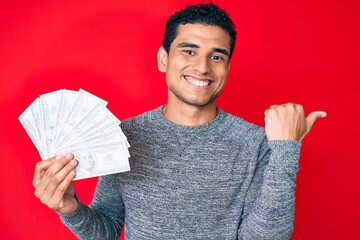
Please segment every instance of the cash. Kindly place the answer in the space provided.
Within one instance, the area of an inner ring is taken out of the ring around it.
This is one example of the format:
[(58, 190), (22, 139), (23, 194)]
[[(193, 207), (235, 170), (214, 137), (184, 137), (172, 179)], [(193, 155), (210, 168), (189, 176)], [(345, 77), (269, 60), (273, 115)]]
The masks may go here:
[(98, 176), (127, 171), (131, 170), (128, 159), (130, 156), (128, 149), (130, 146), (120, 126), (121, 122), (106, 108), (107, 102), (104, 100), (82, 89), (75, 91), (63, 89), (56, 91), (41, 95), (33, 101), (27, 109), (19, 116), (19, 120), (33, 143), (37, 149), (42, 160), (61, 154), (73, 153), (78, 162), (75, 180)]

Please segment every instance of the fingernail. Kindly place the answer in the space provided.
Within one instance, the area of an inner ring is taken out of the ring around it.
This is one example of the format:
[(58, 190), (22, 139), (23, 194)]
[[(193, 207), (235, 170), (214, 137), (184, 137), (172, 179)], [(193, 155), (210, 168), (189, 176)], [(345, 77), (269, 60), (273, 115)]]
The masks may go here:
[(62, 200), (59, 204), (59, 206), (61, 209), (64, 205)]
[(75, 164), (76, 166), (76, 160), (72, 160), (71, 162), (70, 160), (70, 165), (74, 166)]
[(67, 153), (66, 155), (66, 159), (68, 159), (69, 160), (73, 158), (73, 155), (71, 153)]
[(70, 173), (71, 176), (74, 176), (75, 175), (75, 171), (73, 169)]

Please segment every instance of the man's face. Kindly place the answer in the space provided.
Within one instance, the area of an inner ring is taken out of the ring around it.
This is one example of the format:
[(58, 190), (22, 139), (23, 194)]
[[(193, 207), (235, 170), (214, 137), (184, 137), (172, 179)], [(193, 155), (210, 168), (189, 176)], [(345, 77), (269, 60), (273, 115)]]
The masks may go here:
[(158, 55), (158, 64), (159, 70), (166, 73), (166, 80), (169, 91), (169, 102), (174, 101), (180, 101), (189, 105), (204, 106), (215, 102), (216, 97), (220, 94), (225, 84), (230, 64), (229, 62), (230, 44), (230, 37), (228, 33), (220, 27), (207, 25), (197, 23), (193, 24), (178, 25), (178, 35), (171, 44), (169, 54), (167, 54), (163, 48), (160, 48)]

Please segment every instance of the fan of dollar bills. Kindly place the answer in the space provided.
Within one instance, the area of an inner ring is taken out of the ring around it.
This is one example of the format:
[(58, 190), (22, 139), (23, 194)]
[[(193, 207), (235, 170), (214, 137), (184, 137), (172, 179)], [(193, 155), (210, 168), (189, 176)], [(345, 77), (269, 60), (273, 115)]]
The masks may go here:
[(41, 95), (33, 101), (29, 107), (20, 115), (19, 119), (24, 128), (39, 152), (41, 159), (47, 159), (56, 155), (72, 152), (78, 162), (75, 179), (80, 179), (126, 171), (130, 170), (128, 158), (130, 157), (128, 150), (129, 145), (125, 136), (120, 127), (120, 121), (106, 108), (107, 102), (104, 100), (82, 89), (75, 91), (64, 89)]

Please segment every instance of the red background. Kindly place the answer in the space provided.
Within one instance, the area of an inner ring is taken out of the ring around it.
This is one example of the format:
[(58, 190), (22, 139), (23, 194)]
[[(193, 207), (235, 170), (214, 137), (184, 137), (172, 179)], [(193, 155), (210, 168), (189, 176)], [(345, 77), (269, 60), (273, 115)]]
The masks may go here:
[[(63, 88), (77, 90), (81, 87), (108, 101), (108, 108), (121, 120), (166, 103), (166, 88), (164, 75), (158, 72), (156, 62), (156, 52), (161, 44), (166, 18), (189, 1), (127, 1), (123, 0), (103, 1), (42, 1), (14, 0), (0, 3), (0, 105), (1, 109), (0, 126), (0, 154), (1, 158), (0, 179), (0, 234), (2, 239), (76, 239), (60, 222), (57, 215), (39, 202), (33, 195), (32, 177), (35, 163), (40, 159), (36, 150), (17, 118), (38, 95)], [(317, 121), (311, 133), (304, 141), (297, 181), (295, 229), (292, 240), (314, 239), (359, 239), (360, 194), (359, 159), (355, 151), (359, 144), (359, 132), (358, 84), (359, 78), (360, 2), (356, 0), (270, 1), (261, 0), (247, 1), (215, 1), (228, 12), (237, 25), (238, 39), (227, 84), (217, 103), (223, 109), (263, 126), (263, 112), (269, 105), (287, 102), (297, 102), (303, 104), (307, 113), (314, 110), (324, 110), (328, 112), (328, 118)], [(90, 204), (97, 179), (76, 181), (76, 188), (81, 200)]]

